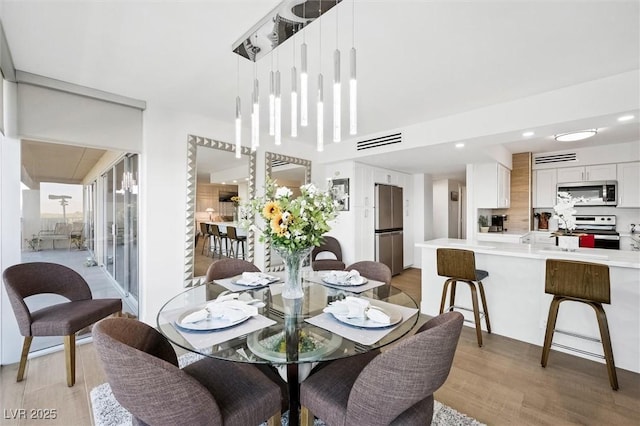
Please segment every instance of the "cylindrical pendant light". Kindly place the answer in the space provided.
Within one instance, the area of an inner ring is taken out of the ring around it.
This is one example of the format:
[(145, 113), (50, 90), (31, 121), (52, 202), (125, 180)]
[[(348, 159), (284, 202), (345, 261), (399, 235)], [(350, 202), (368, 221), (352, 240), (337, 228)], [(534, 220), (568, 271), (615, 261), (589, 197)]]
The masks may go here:
[(276, 146), (281, 144), (281, 88), (281, 77), (280, 72), (278, 69), (275, 74), (275, 122), (275, 134), (274, 132), (275, 140), (274, 140)]
[(323, 94), (323, 77), (321, 72), (318, 76), (318, 82), (317, 105), (317, 151), (321, 153), (324, 149), (324, 137), (323, 133), (324, 127), (324, 117)]
[(340, 52), (337, 48), (334, 52), (334, 71), (333, 94), (333, 141), (337, 143), (341, 141), (341, 93), (340, 70)]
[(252, 133), (252, 149), (254, 150), (259, 147), (259, 136), (260, 128), (259, 119), (260, 115), (259, 100), (259, 83), (257, 77), (254, 80), (253, 105), (253, 124), (254, 130)]
[(236, 98), (236, 105), (235, 128), (235, 157), (239, 160), (241, 157), (241, 130), (242, 126), (241, 113), (241, 101), (239, 95)]
[(275, 77), (273, 69), (273, 63), (272, 65), (272, 69), (270, 72), (269, 98), (269, 135), (274, 137), (275, 131)]
[(304, 127), (308, 125), (308, 82), (307, 59), (307, 46), (304, 41), (301, 46), (301, 63), (300, 86), (300, 125)]
[(349, 99), (350, 135), (357, 135), (357, 90), (356, 67), (355, 31), (355, 0), (352, 0), (352, 47), (350, 53), (350, 69), (349, 92)]
[[(297, 137), (298, 134), (297, 129), (297, 105), (298, 101), (297, 84), (297, 71), (294, 65), (291, 72), (291, 86), (292, 84), (291, 93), (291, 137)], [(295, 59), (294, 62), (295, 65)]]

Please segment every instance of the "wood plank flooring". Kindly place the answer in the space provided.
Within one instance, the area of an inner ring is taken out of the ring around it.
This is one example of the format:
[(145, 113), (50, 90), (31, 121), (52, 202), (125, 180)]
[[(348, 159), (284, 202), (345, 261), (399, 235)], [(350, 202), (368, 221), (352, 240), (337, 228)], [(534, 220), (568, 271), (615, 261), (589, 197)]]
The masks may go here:
[[(609, 385), (605, 365), (552, 350), (547, 369), (540, 366), (541, 347), (536, 346), (495, 335), (484, 335), (485, 347), (477, 347), (474, 328), (464, 327), (449, 378), (443, 387), (436, 392), (436, 399), (487, 424), (494, 425), (636, 425), (640, 416), (640, 375), (618, 369), (619, 391), (612, 391)], [(92, 343), (77, 347), (77, 383), (71, 388), (66, 387), (63, 352), (60, 352), (29, 360), (24, 382), (16, 383), (17, 364), (0, 367), (0, 425), (52, 425), (83, 426), (92, 424), (89, 391), (106, 380)], [(420, 301), (420, 270), (410, 269), (393, 278), (393, 284)], [(11, 420), (9, 410), (29, 409), (57, 409), (57, 420)], [(422, 315), (421, 323), (428, 318)]]

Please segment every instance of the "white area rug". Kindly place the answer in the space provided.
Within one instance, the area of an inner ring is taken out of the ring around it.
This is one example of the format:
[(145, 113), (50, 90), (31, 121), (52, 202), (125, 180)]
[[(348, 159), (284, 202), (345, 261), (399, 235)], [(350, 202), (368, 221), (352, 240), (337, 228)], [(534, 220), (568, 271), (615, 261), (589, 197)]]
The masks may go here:
[[(120, 405), (115, 398), (108, 383), (104, 383), (91, 390), (90, 394), (94, 421), (95, 426), (132, 426), (132, 415)], [(478, 422), (474, 419), (463, 414), (435, 400), (432, 425), (439, 426), (484, 426), (484, 424)], [(179, 357), (180, 367), (187, 365), (202, 357), (194, 354), (187, 354)], [(282, 426), (288, 426), (288, 413), (285, 413), (282, 418)], [(313, 426), (323, 426), (324, 423), (316, 419)], [(267, 426), (264, 422), (261, 426)]]

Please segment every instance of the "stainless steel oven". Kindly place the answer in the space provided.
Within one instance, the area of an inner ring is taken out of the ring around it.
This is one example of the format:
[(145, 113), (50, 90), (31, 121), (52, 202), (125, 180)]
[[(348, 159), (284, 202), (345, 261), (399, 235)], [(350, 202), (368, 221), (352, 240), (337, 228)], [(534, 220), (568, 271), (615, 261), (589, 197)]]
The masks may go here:
[(616, 215), (580, 215), (576, 217), (576, 233), (591, 235), (593, 236), (593, 248), (612, 249), (620, 249), (620, 238), (619, 234), (616, 230)]

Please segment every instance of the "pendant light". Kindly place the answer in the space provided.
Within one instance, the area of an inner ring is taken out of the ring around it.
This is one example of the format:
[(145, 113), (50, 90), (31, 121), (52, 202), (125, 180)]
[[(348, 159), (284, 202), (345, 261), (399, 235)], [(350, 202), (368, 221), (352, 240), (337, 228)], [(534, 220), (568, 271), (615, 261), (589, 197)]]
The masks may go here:
[(241, 102), (239, 94), (239, 82), (240, 78), (239, 76), (240, 72), (239, 67), (239, 57), (238, 55), (237, 66), (237, 95), (236, 100), (235, 123), (235, 158), (240, 159), (241, 157), (241, 133), (242, 129), (241, 106)]
[[(272, 58), (272, 63), (271, 70), (269, 76), (269, 83), (270, 81), (269, 90), (269, 135), (274, 137), (275, 131), (275, 77), (273, 69), (273, 60)], [(273, 58), (273, 52), (271, 57)]]
[(352, 0), (352, 47), (350, 51), (350, 69), (349, 92), (349, 99), (350, 135), (357, 135), (357, 91), (356, 68), (355, 29), (355, 0)]
[(259, 118), (260, 114), (259, 107), (259, 83), (257, 77), (257, 65), (258, 64), (254, 63), (254, 83), (252, 105), (252, 150), (256, 150), (259, 146)]
[[(317, 136), (317, 151), (321, 153), (324, 149), (324, 136), (323, 132), (324, 128), (324, 117), (323, 94), (323, 86), (322, 63), (322, 22), (320, 19), (319, 26), (319, 69), (317, 91)], [(322, 15), (321, 7), (323, 2), (319, 2), (320, 7), (319, 16)]]
[[(307, 54), (306, 33), (306, 29), (303, 28), (303, 42), (301, 46), (301, 63), (300, 86), (300, 125), (305, 128), (308, 124), (308, 83)], [(303, 17), (306, 21), (306, 1), (303, 5)]]
[(279, 69), (277, 69), (275, 75), (275, 124), (274, 122), (275, 128), (274, 138), (275, 145), (281, 145), (281, 89), (281, 77)]
[[(340, 65), (340, 52), (338, 46), (338, 9), (336, 8), (336, 47), (333, 58), (334, 68), (333, 95), (333, 142), (337, 143), (341, 141), (341, 94)], [(336, 7), (337, 5), (338, 1), (336, 0)]]
[(297, 105), (298, 101), (297, 84), (297, 71), (295, 65), (295, 42), (293, 38), (291, 42), (293, 47), (293, 64), (291, 72), (291, 131), (291, 137), (297, 137)]

